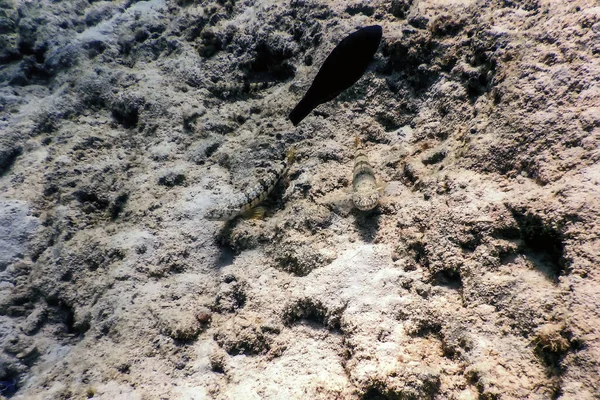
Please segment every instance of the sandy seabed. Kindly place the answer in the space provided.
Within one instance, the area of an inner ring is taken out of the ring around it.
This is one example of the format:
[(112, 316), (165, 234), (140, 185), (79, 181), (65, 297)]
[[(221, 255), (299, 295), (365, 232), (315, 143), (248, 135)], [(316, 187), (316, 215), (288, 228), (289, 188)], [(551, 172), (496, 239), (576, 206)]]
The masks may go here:
[[(599, 399), (600, 385), (600, 4), (596, 1), (493, 0), (291, 1), (244, 0), (194, 1), (26, 1), (0, 0), (0, 397), (20, 399)], [(369, 70), (353, 87), (317, 109), (294, 129), (286, 116), (308, 88), (324, 59), (342, 38), (360, 27), (375, 24), (383, 26), (383, 41)], [(252, 184), (293, 145), (298, 157), (289, 174), (269, 198), (264, 219), (216, 222), (203, 219), (206, 210)], [(362, 139), (375, 170), (386, 185), (380, 207), (366, 214), (352, 209), (347, 190), (351, 185), (355, 134)], [(247, 82), (268, 82), (268, 89), (249, 92)]]

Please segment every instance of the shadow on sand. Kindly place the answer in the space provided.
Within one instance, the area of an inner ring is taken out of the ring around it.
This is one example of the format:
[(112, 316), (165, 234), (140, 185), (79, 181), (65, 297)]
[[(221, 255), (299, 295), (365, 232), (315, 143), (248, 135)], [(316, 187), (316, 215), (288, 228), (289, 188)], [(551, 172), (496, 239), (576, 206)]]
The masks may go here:
[(355, 224), (358, 230), (361, 237), (365, 242), (372, 243), (376, 236), (379, 229), (380, 219), (381, 214), (379, 209), (378, 208), (366, 212), (357, 210), (353, 210), (353, 214), (355, 219)]
[(234, 260), (236, 255), (234, 250), (233, 250), (228, 242), (228, 239), (231, 235), (233, 227), (234, 228), (237, 219), (233, 219), (235, 220), (227, 221), (218, 231), (214, 239), (217, 246), (219, 250), (219, 256), (216, 262), (216, 267), (220, 269), (232, 264)]

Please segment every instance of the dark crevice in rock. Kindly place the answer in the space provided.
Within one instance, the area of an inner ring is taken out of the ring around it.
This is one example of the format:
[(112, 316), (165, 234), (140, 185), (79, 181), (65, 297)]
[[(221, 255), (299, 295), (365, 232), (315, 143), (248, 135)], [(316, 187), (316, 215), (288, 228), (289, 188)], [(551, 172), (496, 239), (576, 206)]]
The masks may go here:
[(393, 132), (399, 129), (401, 126), (394, 118), (387, 115), (375, 115), (375, 120), (383, 127), (386, 132)]
[(81, 336), (90, 329), (90, 323), (88, 320), (76, 321), (75, 316), (75, 311), (73, 306), (55, 297), (48, 297), (46, 301), (48, 305), (53, 311), (50, 315), (56, 318), (66, 326), (68, 334), (76, 334)]
[(509, 240), (513, 240), (520, 239), (521, 233), (517, 225), (509, 225), (507, 226), (499, 227), (494, 229), (492, 233), (492, 237), (498, 239)]
[(407, 30), (405, 38), (394, 42), (390, 42), (384, 39), (381, 49), (381, 52), (385, 58), (385, 64), (379, 68), (379, 72), (388, 77), (388, 86), (395, 86), (397, 81), (401, 86), (408, 85), (416, 95), (424, 93), (439, 77), (439, 71), (426, 68), (417, 68), (420, 66), (427, 66), (431, 65), (435, 57), (439, 55), (440, 51), (437, 42), (433, 41), (428, 34), (420, 31)]
[(308, 298), (304, 298), (296, 301), (288, 306), (284, 311), (283, 316), (283, 322), (289, 326), (303, 320), (318, 324), (334, 330), (340, 330), (341, 326), (340, 321), (343, 309), (332, 311), (328, 310), (320, 301)]
[(491, 83), (496, 69), (496, 61), (488, 57), (487, 52), (481, 49), (476, 49), (473, 54), (471, 64), (476, 68), (476, 72), (463, 73), (462, 77), (466, 82), (466, 86), (469, 97), (473, 100), (485, 93), (490, 91), (492, 87)]
[(269, 338), (257, 330), (252, 338), (239, 338), (228, 343), (225, 338), (218, 334), (213, 339), (230, 355), (234, 356), (243, 354), (251, 356), (253, 355), (264, 354), (270, 350), (270, 342)]
[(252, 62), (241, 68), (247, 70), (248, 79), (253, 80), (257, 78), (262, 81), (271, 80), (286, 80), (295, 77), (295, 67), (287, 60), (294, 55), (289, 50), (285, 49), (274, 48), (265, 42), (259, 42), (256, 47), (256, 57)]
[[(584, 343), (580, 340), (574, 337), (572, 331), (565, 326), (561, 326), (557, 324), (546, 324), (537, 330), (536, 335), (534, 352), (545, 367), (548, 375), (554, 377), (556, 382), (560, 383), (560, 378), (566, 370), (562, 363), (568, 353), (578, 351), (584, 348)], [(555, 388), (552, 398), (558, 398), (561, 391), (560, 384)]]
[(565, 275), (567, 266), (564, 257), (564, 250), (563, 235), (557, 228), (552, 226), (550, 222), (545, 221), (539, 216), (523, 209), (509, 208), (519, 228), (520, 237), (523, 241), (524, 245), (520, 252), (530, 260), (536, 268), (542, 272), (550, 280), (557, 282), (559, 276)]
[(110, 110), (115, 121), (127, 129), (134, 128), (138, 125), (140, 115), (140, 111), (144, 106), (148, 106), (143, 98), (135, 97), (127, 94), (114, 98), (110, 105)]
[(444, 160), (447, 154), (445, 150), (442, 150), (435, 152), (422, 160), (423, 165), (431, 165), (436, 164)]
[(233, 318), (226, 328), (218, 329), (215, 333), (213, 337), (217, 344), (222, 348), (230, 355), (234, 356), (242, 354), (250, 356), (264, 354), (270, 351), (274, 340), (274, 336), (280, 333), (278, 328), (258, 323), (257, 321), (249, 319), (244, 316)]
[(16, 371), (9, 368), (4, 369), (6, 370), (0, 372), (0, 396), (3, 396), (3, 398), (11, 398), (19, 391), (20, 374)]
[(441, 324), (434, 321), (423, 320), (418, 322), (417, 329), (413, 332), (411, 332), (411, 336), (420, 337), (425, 337), (432, 336), (440, 339), (441, 335), (442, 328)]
[(22, 147), (18, 145), (15, 145), (4, 148), (0, 148), (0, 176), (1, 176), (10, 169), (13, 164), (17, 158), (22, 152)]
[(437, 272), (433, 275), (432, 283), (439, 286), (443, 286), (451, 289), (458, 290), (462, 289), (462, 279), (460, 274), (458, 271), (450, 269), (446, 269), (441, 271)]
[(463, 252), (467, 253), (471, 253), (475, 251), (477, 247), (481, 245), (484, 239), (484, 234), (479, 227), (472, 227), (465, 232), (465, 234), (457, 237), (451, 241), (455, 243), (461, 248)]
[[(401, 400), (434, 399), (440, 390), (441, 383), (439, 377), (433, 376), (418, 376), (420, 377), (407, 376), (408, 380), (402, 389), (395, 388), (384, 381), (376, 380), (372, 382), (364, 389), (364, 393), (361, 397), (361, 400)], [(392, 375), (391, 380), (400, 378)]]
[(434, 36), (440, 37), (445, 36), (454, 36), (458, 34), (463, 28), (466, 22), (460, 18), (453, 15), (442, 14), (434, 19), (433, 20), (428, 28)]
[(100, 197), (95, 193), (91, 191), (84, 189), (80, 189), (73, 192), (73, 195), (78, 201), (84, 205), (84, 212), (90, 212), (98, 210), (104, 210), (108, 207), (110, 203), (106, 198)]
[(405, 163), (402, 166), (402, 173), (400, 178), (401, 178), (402, 183), (403, 183), (408, 186), (413, 186), (419, 179), (416, 173), (415, 169), (411, 164)]
[(112, 115), (118, 123), (122, 125), (125, 128), (132, 128), (136, 126), (138, 122), (139, 116), (139, 112), (137, 108), (124, 109), (114, 108), (112, 111)]
[(374, 7), (368, 5), (362, 4), (357, 4), (349, 6), (348, 6), (345, 11), (347, 13), (352, 16), (359, 14), (362, 14), (367, 16), (371, 16), (373, 15), (375, 11)]
[(158, 178), (158, 185), (165, 186), (170, 188), (176, 186), (183, 186), (186, 182), (186, 178), (184, 174), (170, 171)]
[(498, 400), (499, 396), (486, 390), (481, 378), (477, 371), (472, 370), (468, 372), (466, 376), (468, 381), (471, 385), (475, 386), (479, 394), (479, 399), (492, 400)]
[(245, 306), (247, 298), (246, 291), (246, 284), (243, 282), (236, 282), (238, 280), (228, 281), (226, 276), (224, 283), (216, 297), (214, 306), (213, 307), (213, 311), (220, 313), (230, 313), (241, 309)]
[(362, 397), (362, 400), (386, 400), (396, 398), (394, 397), (390, 397), (386, 395), (384, 395), (380, 389), (376, 387), (370, 387), (365, 393)]
[(401, 19), (405, 19), (409, 11), (412, 4), (413, 0), (392, 0), (389, 12), (397, 18)]
[(424, 243), (419, 241), (409, 243), (408, 248), (411, 251), (416, 262), (426, 268), (428, 268), (430, 264), (428, 253)]
[(119, 216), (123, 210), (129, 198), (129, 194), (128, 193), (124, 193), (117, 196), (110, 206), (109, 211), (111, 220), (116, 220)]

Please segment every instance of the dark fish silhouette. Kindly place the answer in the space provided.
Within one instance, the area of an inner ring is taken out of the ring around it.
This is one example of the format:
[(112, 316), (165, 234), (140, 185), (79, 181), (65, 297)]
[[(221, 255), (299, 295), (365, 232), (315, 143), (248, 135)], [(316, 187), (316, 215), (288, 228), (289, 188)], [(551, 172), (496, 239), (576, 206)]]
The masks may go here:
[(289, 118), (295, 127), (300, 122), (317, 106), (333, 99), (356, 82), (364, 73), (378, 48), (382, 35), (382, 27), (377, 24), (362, 28), (346, 37), (337, 45), (326, 59), (306, 94), (291, 112)]

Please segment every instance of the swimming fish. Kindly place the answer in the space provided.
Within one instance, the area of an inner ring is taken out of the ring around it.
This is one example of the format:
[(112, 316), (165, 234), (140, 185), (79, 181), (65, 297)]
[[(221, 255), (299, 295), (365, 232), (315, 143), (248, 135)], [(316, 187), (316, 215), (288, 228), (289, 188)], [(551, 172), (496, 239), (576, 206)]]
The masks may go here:
[(378, 25), (373, 25), (362, 28), (343, 39), (327, 57), (306, 94), (288, 116), (295, 127), (314, 109), (319, 105), (335, 98), (344, 90), (350, 87), (363, 75), (379, 46), (382, 36), (382, 27)]
[(356, 208), (362, 211), (367, 211), (376, 207), (379, 203), (383, 186), (379, 183), (375, 176), (374, 170), (369, 161), (363, 146), (357, 135), (355, 138), (355, 160), (353, 174), (353, 187), (352, 200)]
[(257, 206), (268, 197), (274, 188), (279, 180), (287, 174), (295, 158), (295, 150), (291, 149), (286, 152), (286, 157), (279, 166), (270, 170), (249, 190), (236, 195), (224, 204), (208, 210), (204, 218), (210, 220), (229, 221), (241, 215), (247, 215), (253, 217), (260, 216), (265, 211)]

